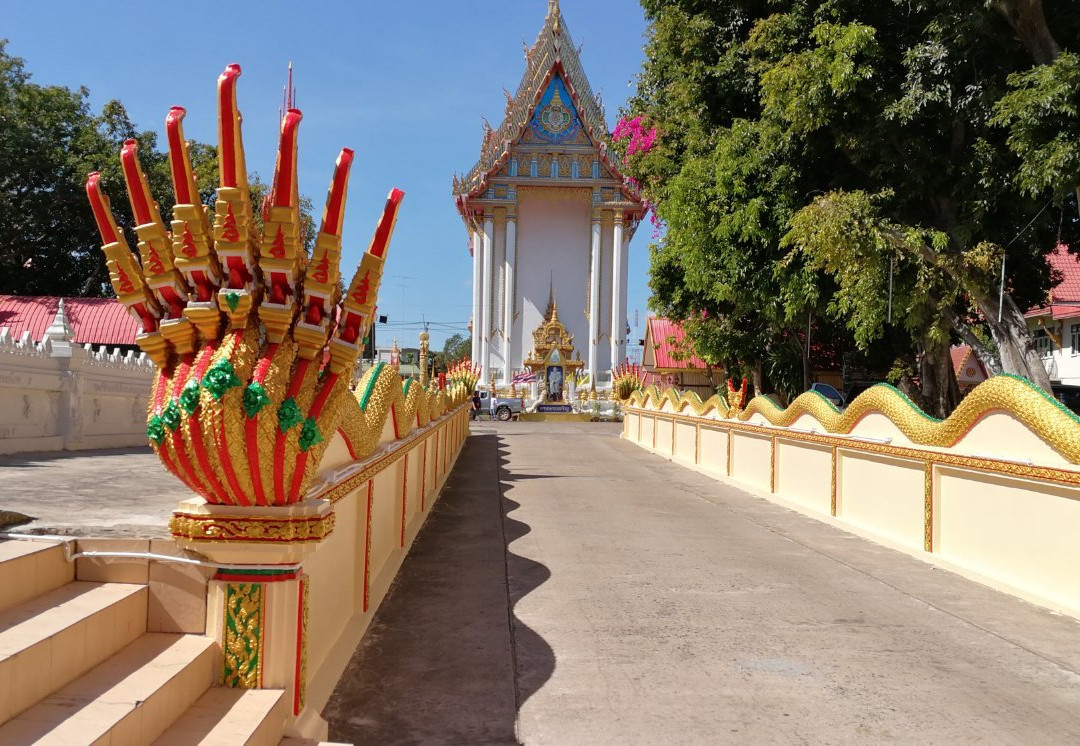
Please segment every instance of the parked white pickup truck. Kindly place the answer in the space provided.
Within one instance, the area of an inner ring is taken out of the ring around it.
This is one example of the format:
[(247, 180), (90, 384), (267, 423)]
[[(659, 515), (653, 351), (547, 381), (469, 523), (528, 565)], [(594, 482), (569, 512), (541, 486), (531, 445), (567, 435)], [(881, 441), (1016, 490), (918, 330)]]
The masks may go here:
[(481, 401), (480, 406), (480, 412), (488, 412), (491, 417), (500, 421), (508, 421), (512, 419), (514, 415), (520, 414), (523, 410), (524, 406), (524, 399), (518, 399), (500, 398), (496, 397), (492, 399), (487, 390), (480, 390), (479, 393)]

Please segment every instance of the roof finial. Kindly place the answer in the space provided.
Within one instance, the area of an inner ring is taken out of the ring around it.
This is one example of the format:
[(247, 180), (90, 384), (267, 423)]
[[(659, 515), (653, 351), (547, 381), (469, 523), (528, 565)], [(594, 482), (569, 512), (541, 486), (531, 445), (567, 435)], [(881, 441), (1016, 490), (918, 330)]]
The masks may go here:
[(552, 23), (554, 30), (558, 33), (561, 19), (561, 13), (558, 0), (549, 0), (549, 4), (547, 17)]

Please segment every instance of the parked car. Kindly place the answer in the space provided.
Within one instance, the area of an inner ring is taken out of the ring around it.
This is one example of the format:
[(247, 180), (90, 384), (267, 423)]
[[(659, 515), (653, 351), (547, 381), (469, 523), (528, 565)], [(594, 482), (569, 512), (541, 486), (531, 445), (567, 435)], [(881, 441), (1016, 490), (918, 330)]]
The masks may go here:
[(1080, 414), (1080, 385), (1053, 384), (1052, 389), (1054, 397), (1074, 413)]
[(479, 393), (481, 401), (480, 406), (480, 411), (487, 411), (492, 419), (496, 419), (500, 421), (510, 421), (514, 415), (518, 415), (524, 410), (524, 400), (520, 399), (500, 398), (496, 397), (492, 398), (487, 390), (480, 390)]
[(814, 382), (810, 390), (818, 393), (833, 403), (838, 408), (843, 408), (845, 402), (845, 398), (836, 388), (829, 384), (821, 382)]
[(850, 385), (845, 393), (845, 406), (851, 403), (856, 398), (868, 389), (880, 383), (880, 381), (853, 381)]

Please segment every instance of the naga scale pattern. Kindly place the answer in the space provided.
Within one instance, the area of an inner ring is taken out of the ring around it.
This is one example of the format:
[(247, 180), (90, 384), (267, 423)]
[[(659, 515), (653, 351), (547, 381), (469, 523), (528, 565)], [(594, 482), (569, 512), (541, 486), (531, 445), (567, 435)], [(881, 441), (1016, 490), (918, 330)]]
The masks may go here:
[(944, 449), (954, 446), (984, 417), (995, 412), (1003, 412), (1017, 420), (1048, 444), (1066, 460), (1080, 465), (1080, 418), (1039, 388), (1022, 378), (1009, 375), (997, 375), (974, 388), (947, 419), (940, 420), (927, 415), (898, 390), (887, 384), (874, 385), (852, 401), (844, 411), (840, 411), (828, 400), (816, 392), (804, 392), (786, 408), (781, 408), (766, 396), (756, 396), (743, 409), (716, 394), (704, 401), (694, 392), (680, 393), (672, 387), (662, 391), (654, 385), (632, 394), (628, 403), (631, 407), (660, 410), (667, 404), (671, 412), (705, 416), (712, 414), (722, 418), (745, 422), (758, 413), (773, 426), (789, 427), (804, 415), (811, 415), (828, 433), (846, 435), (867, 415), (877, 413), (887, 417), (913, 444)]

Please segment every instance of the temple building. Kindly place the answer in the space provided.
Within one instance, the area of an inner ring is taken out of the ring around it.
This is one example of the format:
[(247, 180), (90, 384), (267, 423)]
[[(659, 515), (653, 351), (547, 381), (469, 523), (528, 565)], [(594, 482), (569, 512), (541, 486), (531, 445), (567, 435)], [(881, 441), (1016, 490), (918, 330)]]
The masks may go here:
[(550, 0), (545, 23), (534, 45), (526, 52), (526, 70), (515, 95), (507, 97), (504, 122), (496, 129), (485, 126), (478, 163), (463, 177), (454, 177), (455, 204), (466, 226), (473, 263), (472, 359), (483, 367), (483, 379), (509, 383), (533, 351), (533, 332), (544, 324), (550, 298), (557, 299), (559, 316), (594, 385), (606, 385), (613, 365), (622, 362), (626, 356), (627, 246), (646, 210), (636, 189), (624, 178), (619, 156), (612, 150), (603, 108), (590, 86), (556, 0)]

